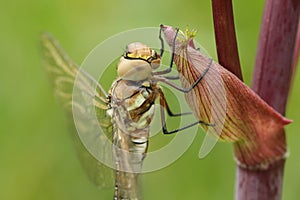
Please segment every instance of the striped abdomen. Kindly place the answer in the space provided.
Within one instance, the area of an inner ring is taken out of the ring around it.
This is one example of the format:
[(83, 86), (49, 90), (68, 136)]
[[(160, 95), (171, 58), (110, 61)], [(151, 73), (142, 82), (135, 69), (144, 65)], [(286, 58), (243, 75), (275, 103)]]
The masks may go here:
[(114, 157), (116, 165), (116, 180), (115, 199), (140, 199), (140, 194), (138, 180), (138, 174), (141, 172), (142, 162), (145, 156), (147, 150), (149, 134), (149, 124), (150, 124), (154, 114), (154, 102), (157, 96), (157, 85), (147, 81), (140, 83), (118, 79), (113, 85), (110, 92), (111, 98), (111, 111), (113, 126), (113, 145)]

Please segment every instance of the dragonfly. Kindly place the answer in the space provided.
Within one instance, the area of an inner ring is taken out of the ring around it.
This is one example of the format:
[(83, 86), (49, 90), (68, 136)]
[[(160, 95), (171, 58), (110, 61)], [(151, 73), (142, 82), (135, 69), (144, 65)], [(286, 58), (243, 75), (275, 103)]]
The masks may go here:
[[(163, 70), (159, 70), (161, 59), (164, 53), (164, 43), (161, 29), (158, 37), (161, 43), (161, 48), (159, 53), (146, 45), (139, 42), (135, 42), (128, 44), (124, 53), (121, 57), (117, 66), (117, 71), (118, 77), (112, 84), (107, 94), (100, 84), (89, 74), (77, 65), (65, 52), (51, 34), (47, 33), (42, 34), (41, 40), (43, 63), (46, 72), (53, 87), (56, 98), (63, 107), (68, 118), (73, 119), (74, 111), (74, 107), (79, 113), (81, 119), (79, 123), (80, 129), (87, 134), (95, 130), (90, 127), (99, 126), (106, 135), (111, 135), (112, 141), (109, 148), (105, 147), (106, 143), (102, 143), (102, 154), (113, 151), (106, 155), (112, 155), (114, 166), (112, 170), (93, 157), (89, 152), (85, 150), (77, 134), (75, 141), (76, 146), (80, 151), (79, 158), (80, 156), (85, 170), (95, 183), (101, 186), (105, 185), (106, 177), (113, 173), (115, 178), (114, 200), (128, 199), (133, 199), (137, 200), (142, 198), (139, 186), (139, 175), (142, 168), (142, 164), (147, 152), (150, 128), (149, 127), (155, 113), (155, 102), (159, 98), (162, 132), (165, 134), (172, 134), (199, 124), (210, 126), (214, 125), (197, 119), (195, 122), (174, 130), (168, 130), (166, 124), (165, 113), (172, 117), (176, 117), (192, 113), (173, 113), (168, 104), (159, 82), (164, 83), (184, 93), (188, 93), (204, 78), (205, 74), (209, 69), (210, 64), (193, 85), (188, 88), (184, 88), (171, 81), (180, 77), (168, 75), (172, 70), (173, 62), (175, 51), (175, 42), (178, 31), (177, 29), (171, 54), (171, 58), (169, 67)], [(87, 96), (92, 99), (93, 106), (94, 110), (89, 109), (78, 102), (72, 93), (75, 90), (79, 91), (75, 95), (80, 96), (84, 102)], [(91, 120), (91, 112), (96, 112), (96, 120)], [(75, 133), (74, 121), (70, 120), (70, 124), (72, 125)], [(102, 140), (103, 134), (94, 140)], [(89, 121), (89, 125), (83, 123)]]

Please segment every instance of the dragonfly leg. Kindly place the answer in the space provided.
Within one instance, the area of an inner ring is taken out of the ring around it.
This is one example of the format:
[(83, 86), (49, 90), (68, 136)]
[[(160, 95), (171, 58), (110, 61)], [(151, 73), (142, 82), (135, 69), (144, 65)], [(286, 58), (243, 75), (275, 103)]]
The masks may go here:
[[(172, 48), (172, 52), (169, 68), (166, 69), (161, 71), (155, 72), (154, 71), (153, 75), (159, 75), (166, 74), (172, 71), (173, 63), (175, 55), (176, 37), (177, 38), (178, 33), (179, 29), (177, 27), (176, 31), (173, 41)], [(164, 51), (164, 45), (163, 40), (161, 36), (161, 34), (162, 30), (160, 28), (159, 40), (160, 38), (162, 46), (161, 53), (162, 55)]]
[(160, 101), (161, 108), (165, 108), (169, 116), (174, 117), (181, 116), (185, 115), (192, 114), (192, 112), (176, 113), (173, 113), (170, 108), (168, 104), (164, 95), (164, 94), (161, 89), (159, 89)]
[(159, 39), (161, 43), (160, 56), (161, 58), (163, 56), (164, 50), (164, 41), (162, 37), (162, 30), (160, 27), (159, 38)]
[(184, 88), (175, 84), (172, 81), (171, 83), (167, 77), (160, 76), (156, 76), (155, 79), (158, 81), (163, 82), (176, 89), (182, 92), (187, 93), (191, 91), (191, 90), (195, 88), (195, 87), (204, 77), (209, 70), (212, 64), (212, 60), (213, 62), (212, 58), (211, 60), (208, 67), (207, 67), (203, 73), (192, 85), (192, 86), (188, 88)]
[(170, 134), (174, 133), (179, 132), (186, 129), (194, 126), (198, 124), (203, 124), (207, 126), (215, 126), (215, 124), (213, 124), (207, 123), (201, 120), (195, 122), (175, 130), (169, 131), (167, 129), (165, 117), (165, 113), (164, 109), (166, 109), (168, 114), (171, 116), (181, 116), (187, 114), (191, 114), (189, 113), (183, 113), (173, 114), (170, 109), (163, 94), (161, 90), (160, 91), (160, 105), (161, 105), (160, 109), (161, 117), (162, 129), (164, 134)]
[(173, 76), (162, 76), (165, 78), (169, 80), (178, 80), (179, 78), (179, 76), (177, 75)]

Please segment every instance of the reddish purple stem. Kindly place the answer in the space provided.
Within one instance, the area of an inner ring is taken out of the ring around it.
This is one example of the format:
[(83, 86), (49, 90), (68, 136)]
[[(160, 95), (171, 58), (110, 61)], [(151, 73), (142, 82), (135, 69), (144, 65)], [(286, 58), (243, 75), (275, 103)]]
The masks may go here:
[(296, 42), (296, 37), (299, 18), (299, 0), (297, 4), (291, 0), (276, 0), (278, 1), (267, 0), (266, 2), (260, 35), (257, 53), (252, 89), (264, 99), (267, 103), (273, 107), (279, 112), (284, 115), (287, 101), (290, 84), (289, 83), (293, 72), (292, 68), (294, 49)]
[(282, 183), (284, 164), (284, 160), (282, 160), (272, 166), (267, 170), (250, 170), (238, 167), (236, 174), (236, 188), (235, 199), (238, 200), (280, 200), (281, 198)]
[[(294, 76), (296, 69), (296, 68), (298, 61), (300, 50), (300, 19), (299, 17), (298, 24), (298, 28), (295, 47), (293, 58), (293, 70), (292, 75)], [(293, 82), (293, 78), (295, 77), (292, 77), (292, 79), (291, 83)]]
[[(299, 7), (300, 1), (294, 0), (266, 0), (257, 53), (256, 62), (253, 80), (253, 90), (265, 100), (270, 105), (282, 114), (284, 114), (291, 80), (299, 53), (300, 32), (298, 35), (298, 39), (296, 40), (297, 29), (299, 21)], [(238, 200), (255, 200), (264, 199), (281, 200), (282, 183), (284, 164), (284, 159), (274, 163), (266, 170), (251, 170), (237, 166), (236, 179), (236, 191), (235, 198)], [(213, 11), (216, 41), (219, 61), (219, 63), (228, 69), (240, 78), (242, 77), (239, 62), (235, 33), (231, 0), (212, 0)], [(279, 140), (285, 147), (285, 133), (283, 129), (279, 134)]]
[[(252, 89), (259, 95), (270, 105), (282, 114), (284, 115), (293, 71), (293, 61), (297, 58), (293, 58), (298, 24), (299, 20), (299, 1), (285, 0), (275, 1), (267, 0), (265, 6), (258, 47)], [(281, 198), (284, 166), (285, 161), (281, 160), (273, 164), (268, 170), (262, 171), (252, 171), (238, 167), (237, 171), (236, 190), (236, 199), (269, 199), (280, 200)], [(286, 145), (284, 129), (281, 134), (282, 140), (282, 145)]]
[(214, 21), (215, 37), (218, 56), (218, 60), (220, 64), (233, 73), (242, 80), (242, 75), (239, 58), (235, 31), (232, 4), (231, 0), (212, 0), (213, 15)]

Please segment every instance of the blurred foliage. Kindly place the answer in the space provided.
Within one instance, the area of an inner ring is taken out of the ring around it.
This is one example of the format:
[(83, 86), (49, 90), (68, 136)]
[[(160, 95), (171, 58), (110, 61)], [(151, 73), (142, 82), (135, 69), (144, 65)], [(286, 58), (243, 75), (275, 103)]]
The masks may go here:
[[(0, 9), (1, 38), (0, 59), (2, 64), (0, 76), (0, 119), (1, 123), (0, 130), (0, 199), (10, 200), (65, 199), (79, 200), (84, 199), (112, 199), (112, 190), (98, 190), (86, 178), (75, 155), (72, 143), (67, 130), (66, 121), (61, 110), (54, 100), (51, 89), (40, 63), (39, 40), (39, 32), (46, 31), (52, 32), (75, 61), (80, 63), (93, 47), (110, 36), (124, 30), (140, 27), (157, 26), (161, 23), (183, 28), (187, 25), (198, 30), (197, 40), (216, 58), (210, 0), (170, 1), (139, 1), (135, 0), (125, 1), (35, 0), (27, 1), (2, 1)], [(200, 144), (203, 139), (203, 135), (199, 134), (191, 147), (179, 160), (170, 166), (159, 171), (143, 175), (143, 181), (144, 199), (206, 199), (210, 200), (233, 199), (234, 193), (235, 165), (231, 145), (220, 142), (210, 155), (203, 160), (199, 160), (197, 156)], [(257, 41), (263, 7), (263, 2), (259, 0), (234, 2), (235, 18), (238, 41), (244, 78), (248, 85), (251, 81)], [(299, 172), (300, 164), (299, 132), (300, 126), (299, 106), (295, 105), (300, 101), (299, 87), (300, 83), (300, 75), (298, 69), (292, 89), (287, 110), (287, 117), (293, 119), (294, 123), (286, 127), (290, 156), (286, 165), (284, 178), (283, 199), (288, 200), (299, 199), (300, 176)]]

